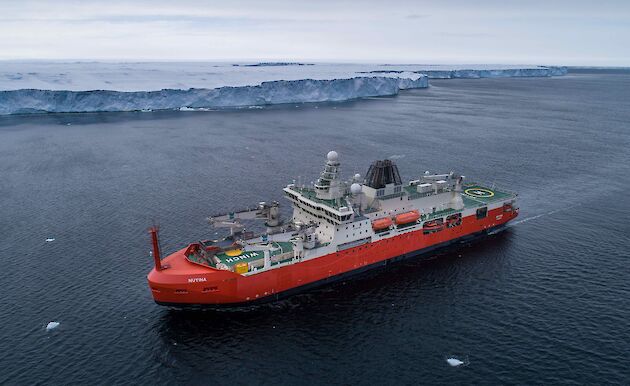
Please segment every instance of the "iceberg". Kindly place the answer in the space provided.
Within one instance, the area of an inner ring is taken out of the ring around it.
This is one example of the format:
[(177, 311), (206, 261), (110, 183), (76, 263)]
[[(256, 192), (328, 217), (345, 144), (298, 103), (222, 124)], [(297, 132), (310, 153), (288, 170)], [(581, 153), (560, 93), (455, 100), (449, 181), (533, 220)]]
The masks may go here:
[(39, 113), (120, 111), (191, 110), (208, 110), (220, 108), (260, 107), (273, 104), (345, 101), (358, 98), (395, 95), (401, 90), (429, 87), (429, 79), (453, 79), (464, 78), (558, 76), (566, 74), (566, 67), (483, 65), (349, 64), (306, 63), (292, 62), (229, 63), (146, 62), (134, 63), (99, 62), (42, 62), (0, 61), (0, 115)]
[(47, 324), (46, 329), (48, 331), (50, 331), (56, 328), (60, 325), (60, 323), (55, 321), (52, 321)]
[(225, 108), (295, 103), (346, 101), (359, 98), (396, 95), (400, 90), (428, 87), (428, 76), (410, 73), (409, 77), (369, 76), (327, 80), (307, 79), (286, 81), (282, 80), (266, 82), (254, 86), (226, 87), (211, 89), (165, 89), (157, 91), (122, 91), (100, 90), (80, 91), (27, 89), (0, 91), (0, 114), (9, 114), (53, 112), (141, 111), (158, 110)]
[[(450, 69), (425, 69), (412, 72), (420, 73), (426, 75), (431, 79), (463, 79), (486, 78), (517, 77), (541, 77), (562, 76), (567, 74), (569, 68), (562, 66), (535, 66), (537, 67), (514, 68), (487, 68), (478, 69), (472, 68)], [(400, 70), (371, 70), (362, 73), (372, 74), (391, 73), (400, 73), (405, 72)]]
[(456, 358), (447, 358), (446, 360), (449, 365), (453, 367), (456, 367), (464, 364), (464, 362)]
[(422, 73), (427, 75), (431, 79), (463, 79), (486, 78), (517, 77), (542, 77), (561, 76), (566, 75), (568, 71), (566, 67), (536, 67), (532, 68), (519, 68), (497, 69), (467, 69), (445, 70), (430, 70), (422, 71)]
[(236, 67), (240, 66), (249, 67), (254, 67), (275, 66), (296, 66), (315, 65), (312, 63), (290, 62), (258, 62), (260, 63), (246, 64), (241, 64), (237, 63), (231, 65)]

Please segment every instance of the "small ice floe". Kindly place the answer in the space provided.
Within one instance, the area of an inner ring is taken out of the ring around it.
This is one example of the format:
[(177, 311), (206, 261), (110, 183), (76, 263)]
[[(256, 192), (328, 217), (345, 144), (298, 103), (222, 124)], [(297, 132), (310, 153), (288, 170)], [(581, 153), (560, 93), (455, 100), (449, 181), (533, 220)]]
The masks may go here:
[(51, 242), (55, 241), (55, 238), (48, 238), (44, 241), (49, 242)]
[(455, 367), (460, 366), (464, 364), (464, 362), (456, 358), (447, 358), (446, 360), (449, 365), (453, 367)]
[(52, 321), (47, 324), (46, 329), (48, 331), (50, 331), (56, 328), (60, 325), (60, 323), (55, 321)]

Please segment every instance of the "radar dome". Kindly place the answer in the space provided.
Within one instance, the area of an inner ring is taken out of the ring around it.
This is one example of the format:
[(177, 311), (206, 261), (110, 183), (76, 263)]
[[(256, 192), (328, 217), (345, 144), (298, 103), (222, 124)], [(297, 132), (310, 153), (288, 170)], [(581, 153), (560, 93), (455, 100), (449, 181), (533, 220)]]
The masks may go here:
[(353, 195), (357, 195), (357, 194), (361, 193), (362, 189), (361, 185), (357, 183), (353, 183), (350, 188), (350, 190)]
[(328, 151), (327, 157), (328, 161), (334, 162), (337, 161), (338, 157), (338, 153), (335, 151), (330, 151), (329, 153)]
[(357, 173), (358, 174), (355, 174), (353, 178), (354, 178), (355, 181), (359, 181), (361, 179), (361, 175)]

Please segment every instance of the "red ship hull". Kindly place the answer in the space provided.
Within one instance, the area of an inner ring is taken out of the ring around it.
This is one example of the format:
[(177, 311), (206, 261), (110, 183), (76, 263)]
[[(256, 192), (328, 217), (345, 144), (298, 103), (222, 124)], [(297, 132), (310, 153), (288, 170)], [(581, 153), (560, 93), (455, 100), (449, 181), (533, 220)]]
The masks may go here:
[(421, 229), (309, 260), (300, 262), (252, 275), (244, 276), (230, 271), (214, 269), (189, 262), (184, 255), (185, 248), (174, 253), (162, 260), (162, 265), (172, 267), (159, 271), (153, 269), (147, 276), (154, 300), (161, 305), (180, 307), (226, 307), (241, 306), (273, 300), (378, 267), (389, 261), (421, 254), (470, 236), (477, 235), (503, 226), (518, 215), (518, 210), (506, 211), (500, 207), (489, 211), (487, 217), (478, 220), (475, 215), (463, 217), (461, 226), (446, 228), (438, 232), (426, 234)]

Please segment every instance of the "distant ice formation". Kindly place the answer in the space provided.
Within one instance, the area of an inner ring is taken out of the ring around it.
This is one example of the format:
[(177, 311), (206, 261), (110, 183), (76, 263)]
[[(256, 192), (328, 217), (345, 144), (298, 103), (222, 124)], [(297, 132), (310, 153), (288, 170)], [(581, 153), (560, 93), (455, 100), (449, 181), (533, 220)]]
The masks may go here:
[(50, 331), (56, 328), (60, 325), (60, 323), (55, 321), (52, 321), (47, 324), (46, 329), (48, 331)]
[(44, 241), (49, 242), (51, 242), (55, 241), (55, 238), (48, 238)]
[(289, 62), (258, 62), (260, 63), (246, 64), (232, 64), (232, 66), (239, 67), (237, 66), (250, 67), (254, 67), (275, 66), (310, 66), (315, 65), (311, 63)]
[[(431, 79), (463, 79), (486, 78), (517, 77), (541, 77), (562, 76), (567, 74), (567, 67), (549, 66), (533, 66), (535, 67), (513, 68), (470, 68), (448, 69), (425, 69), (414, 71), (413, 72), (419, 73), (427, 75)], [(362, 72), (368, 74), (395, 73), (402, 73), (405, 71), (399, 70), (374, 70)]]
[(318, 64), (291, 62), (269, 62), (236, 64), (232, 63), (137, 63), (63, 62), (30, 62), (8, 61), (0, 63), (0, 115), (57, 112), (143, 111), (168, 110), (202, 110), (239, 107), (257, 107), (274, 104), (343, 101), (367, 97), (396, 95), (400, 90), (429, 87), (428, 78), (463, 78), (553, 76), (564, 75), (567, 69), (563, 67), (520, 66), (481, 66), (334, 64)]
[(422, 71), (431, 79), (436, 79), (489, 78), (512, 77), (541, 77), (562, 76), (567, 74), (567, 67), (535, 67), (533, 68), (524, 68), (520, 69), (516, 68), (512, 69), (468, 69), (446, 70), (434, 70)]

